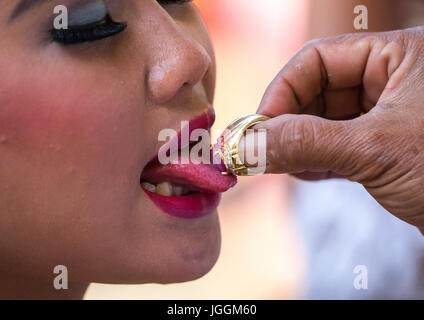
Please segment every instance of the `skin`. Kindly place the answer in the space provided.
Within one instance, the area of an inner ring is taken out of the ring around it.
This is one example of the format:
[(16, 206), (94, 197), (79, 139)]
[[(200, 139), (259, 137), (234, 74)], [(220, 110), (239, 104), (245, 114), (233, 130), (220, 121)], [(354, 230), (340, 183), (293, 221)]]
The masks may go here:
[[(216, 212), (195, 220), (184, 220), (165, 215), (149, 200), (140, 187), (139, 180), (142, 169), (159, 150), (160, 144), (155, 138), (163, 128), (180, 129), (181, 121), (193, 119), (212, 106), (215, 81), (214, 53), (209, 37), (199, 13), (191, 3), (162, 7), (154, 0), (106, 1), (113, 20), (128, 22), (128, 29), (116, 36), (91, 43), (65, 47), (50, 40), (48, 32), (52, 25), (54, 5), (74, 5), (75, 0), (49, 1), (32, 9), (9, 24), (7, 20), (17, 2), (13, 0), (2, 0), (0, 6), (0, 164), (0, 298), (81, 298), (90, 282), (119, 283), (166, 283), (192, 280), (202, 276), (214, 265), (220, 251), (220, 229)], [(68, 266), (69, 290), (57, 291), (53, 289), (53, 268), (57, 265)]]
[(424, 27), (382, 33), (351, 34), (311, 41), (295, 55), (276, 77), (268, 88), (257, 112), (274, 118), (255, 127), (267, 130), (267, 173), (290, 173), (304, 179), (322, 179), (339, 176), (361, 183), (372, 196), (393, 215), (424, 230), (424, 204), (422, 192), (424, 185), (424, 120), (422, 105), (424, 100), (422, 76), (423, 72)]

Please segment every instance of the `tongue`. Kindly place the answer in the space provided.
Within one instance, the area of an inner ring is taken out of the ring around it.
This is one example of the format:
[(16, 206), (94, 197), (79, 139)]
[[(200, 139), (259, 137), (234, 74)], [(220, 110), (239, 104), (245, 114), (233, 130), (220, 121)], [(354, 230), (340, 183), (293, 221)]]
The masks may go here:
[(180, 155), (178, 164), (169, 164), (163, 165), (156, 161), (146, 166), (142, 173), (141, 180), (156, 184), (166, 181), (178, 185), (184, 186), (190, 189), (198, 191), (220, 193), (227, 191), (237, 183), (237, 178), (232, 175), (223, 175), (221, 166), (212, 164), (196, 164), (192, 163), (186, 164), (188, 161), (183, 162)]

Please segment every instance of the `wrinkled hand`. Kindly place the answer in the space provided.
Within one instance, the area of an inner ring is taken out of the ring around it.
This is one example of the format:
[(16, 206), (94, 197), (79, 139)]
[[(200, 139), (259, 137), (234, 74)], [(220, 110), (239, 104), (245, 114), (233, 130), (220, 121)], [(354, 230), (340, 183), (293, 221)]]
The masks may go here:
[(267, 173), (291, 173), (301, 178), (318, 179), (341, 176), (360, 183), (381, 205), (395, 216), (424, 230), (424, 27), (384, 33), (354, 34), (313, 41), (307, 44), (284, 68), (272, 82), (264, 96), (258, 112), (274, 118), (257, 126), (267, 130)]

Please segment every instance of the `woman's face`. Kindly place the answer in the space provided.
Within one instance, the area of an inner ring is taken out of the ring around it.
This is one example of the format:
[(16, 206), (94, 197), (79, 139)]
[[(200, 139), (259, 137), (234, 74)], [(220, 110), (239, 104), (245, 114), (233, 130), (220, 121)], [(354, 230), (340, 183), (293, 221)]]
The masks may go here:
[[(75, 0), (26, 0), (17, 8), (19, 0), (1, 0), (0, 8), (0, 271), (52, 279), (54, 265), (66, 265), (71, 280), (115, 283), (172, 282), (191, 280), (205, 274), (215, 264), (220, 248), (220, 236), (216, 205), (209, 204), (209, 212), (200, 213), (189, 219), (169, 214), (160, 208), (160, 201), (142, 189), (140, 179), (145, 166), (157, 155), (162, 142), (158, 141), (159, 132), (166, 127), (180, 131), (182, 120), (203, 119), (202, 127), (209, 128), (213, 121), (212, 103), (215, 79), (214, 55), (208, 34), (198, 12), (192, 3), (181, 1), (127, 0), (123, 1)], [(111, 36), (93, 41), (65, 45), (52, 39), (51, 31), (56, 15), (53, 8), (64, 4), (68, 9), (71, 30), (79, 24), (96, 23), (105, 8), (113, 21), (125, 21), (128, 28)]]

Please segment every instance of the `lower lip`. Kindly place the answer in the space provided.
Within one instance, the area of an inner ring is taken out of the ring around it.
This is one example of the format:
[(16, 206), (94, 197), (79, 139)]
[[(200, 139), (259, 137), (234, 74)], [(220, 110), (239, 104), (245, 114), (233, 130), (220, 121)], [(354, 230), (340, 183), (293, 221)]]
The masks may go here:
[(220, 201), (221, 194), (217, 193), (199, 193), (178, 197), (166, 197), (143, 189), (144, 191), (149, 197), (154, 204), (167, 214), (178, 218), (189, 219), (196, 219), (211, 213), (216, 210)]

